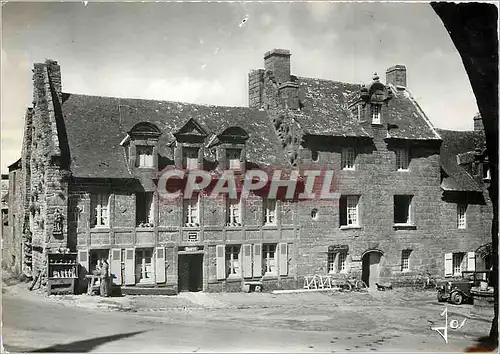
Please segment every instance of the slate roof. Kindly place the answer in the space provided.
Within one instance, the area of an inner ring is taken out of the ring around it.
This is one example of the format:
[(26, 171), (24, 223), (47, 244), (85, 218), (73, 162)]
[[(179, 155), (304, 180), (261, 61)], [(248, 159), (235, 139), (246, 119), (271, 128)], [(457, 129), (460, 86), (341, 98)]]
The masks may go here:
[(81, 94), (64, 94), (62, 110), (71, 160), (71, 170), (74, 177), (123, 178), (131, 175), (127, 167), (124, 149), (120, 144), (134, 125), (140, 122), (149, 122), (155, 124), (162, 132), (159, 142), (159, 152), (161, 156), (172, 159), (171, 150), (166, 146), (174, 139), (173, 134), (193, 117), (210, 135), (222, 133), (229, 126), (238, 126), (245, 130), (249, 135), (246, 145), (248, 161), (259, 165), (282, 164), (286, 161), (286, 157), (270, 120), (266, 112), (244, 107), (232, 107), (201, 105), (176, 102), (80, 95)]
[(467, 153), (473, 151), (477, 148), (485, 149), (485, 137), (483, 132), (473, 131), (456, 131), (437, 129), (443, 140), (440, 151), (440, 163), (446, 175), (443, 179), (441, 186), (445, 191), (472, 191), (481, 192), (482, 190), (480, 186), (476, 181), (473, 176), (469, 174), (465, 168), (459, 165), (458, 155)]
[[(362, 85), (320, 79), (297, 77), (296, 79), (299, 85), (299, 99), (302, 105), (301, 113), (296, 115), (297, 121), (307, 134), (318, 135), (347, 136), (356, 137), (370, 137), (370, 133), (365, 130), (358, 122), (356, 117), (348, 110), (348, 102), (360, 89)], [(391, 127), (388, 133), (388, 138), (419, 140), (441, 140), (423, 111), (416, 102), (408, 90), (397, 90), (392, 87), (393, 97), (389, 102), (389, 123)]]

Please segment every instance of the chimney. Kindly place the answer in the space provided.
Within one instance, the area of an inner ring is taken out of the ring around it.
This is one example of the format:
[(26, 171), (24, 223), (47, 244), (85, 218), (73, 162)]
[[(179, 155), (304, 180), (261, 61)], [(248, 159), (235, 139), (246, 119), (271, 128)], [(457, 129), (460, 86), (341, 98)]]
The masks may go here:
[(50, 86), (53, 95), (57, 96), (58, 100), (59, 100), (59, 104), (62, 104), (62, 88), (61, 73), (59, 64), (54, 60), (46, 59), (45, 64), (46, 65), (49, 78)]
[(278, 85), (291, 81), (290, 50), (280, 49), (273, 49), (265, 54), (264, 58), (265, 64), (265, 69), (271, 71), (277, 81)]
[(257, 70), (252, 70), (248, 75), (249, 85), (248, 89), (249, 97), (249, 107), (258, 109), (262, 108), (263, 104), (264, 104), (263, 100), (264, 78), (264, 69), (259, 69)]
[(484, 127), (481, 115), (479, 112), (474, 116), (473, 121), (474, 119), (474, 131), (484, 131)]
[(399, 89), (403, 89), (407, 87), (406, 71), (406, 67), (403, 65), (396, 65), (391, 67), (386, 70), (386, 84), (391, 84), (395, 86), (395, 87)]

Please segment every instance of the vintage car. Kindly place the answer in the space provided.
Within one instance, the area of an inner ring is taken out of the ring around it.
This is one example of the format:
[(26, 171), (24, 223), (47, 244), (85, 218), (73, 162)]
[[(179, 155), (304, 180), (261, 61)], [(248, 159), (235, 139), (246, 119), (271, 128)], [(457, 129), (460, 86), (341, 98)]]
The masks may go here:
[(484, 270), (480, 271), (466, 271), (462, 272), (462, 278), (443, 282), (437, 287), (437, 298), (439, 302), (449, 301), (454, 304), (459, 305), (463, 303), (472, 301), (471, 288), (475, 286), (479, 286), (481, 282), (490, 283), (491, 274), (491, 270)]

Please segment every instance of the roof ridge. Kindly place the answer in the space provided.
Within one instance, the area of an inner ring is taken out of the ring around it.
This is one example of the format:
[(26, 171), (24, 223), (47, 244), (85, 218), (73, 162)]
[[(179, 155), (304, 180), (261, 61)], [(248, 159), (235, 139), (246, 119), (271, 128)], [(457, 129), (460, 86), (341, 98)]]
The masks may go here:
[(336, 83), (351, 85), (356, 86), (360, 86), (361, 88), (362, 84), (360, 83), (356, 84), (356, 83), (347, 82), (335, 80), (329, 79), (319, 78), (300, 76), (294, 76), (298, 79), (307, 79), (320, 81), (324, 81)]
[(414, 105), (418, 112), (433, 132), (437, 137), (437, 138), (442, 140), (441, 136), (439, 135), (434, 126), (423, 110), (418, 103), (414, 98), (411, 92), (408, 88), (405, 88), (405, 92), (407, 93), (407, 96), (410, 101)]

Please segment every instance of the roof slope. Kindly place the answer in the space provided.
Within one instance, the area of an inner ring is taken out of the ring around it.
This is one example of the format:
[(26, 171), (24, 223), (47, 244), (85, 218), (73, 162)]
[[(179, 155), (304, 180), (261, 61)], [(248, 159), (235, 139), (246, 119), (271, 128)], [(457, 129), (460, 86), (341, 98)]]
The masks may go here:
[[(301, 77), (297, 77), (299, 88), (299, 97), (301, 104), (301, 114), (296, 115), (297, 120), (306, 133), (316, 135), (350, 136), (359, 137), (370, 137), (370, 133), (361, 126), (357, 119), (348, 109), (348, 101), (360, 90), (361, 85), (339, 82), (335, 81)], [(428, 118), (407, 90), (397, 90), (393, 88), (393, 97), (389, 102), (389, 114), (388, 123), (392, 126), (387, 137), (399, 139), (426, 140), (440, 140), (439, 136), (434, 129)]]
[(437, 129), (443, 140), (440, 151), (440, 162), (443, 169), (447, 176), (442, 180), (442, 189), (452, 191), (475, 191), (479, 192), (483, 191), (474, 178), (462, 167), (459, 164), (457, 155), (473, 151), (477, 148), (485, 149), (485, 137), (483, 132), (473, 131), (456, 131)]
[(243, 107), (229, 107), (189, 104), (177, 102), (119, 98), (70, 94), (64, 94), (62, 109), (71, 159), (71, 170), (75, 177), (95, 177), (118, 178), (132, 176), (127, 168), (124, 150), (120, 143), (133, 126), (140, 122), (149, 122), (155, 124), (162, 132), (159, 142), (159, 155), (172, 159), (171, 153), (167, 146), (174, 139), (173, 134), (193, 117), (209, 134), (219, 134), (232, 125), (243, 128), (250, 135), (247, 144), (247, 154), (248, 160), (259, 165), (282, 164), (286, 159), (280, 143), (270, 120), (265, 112)]

